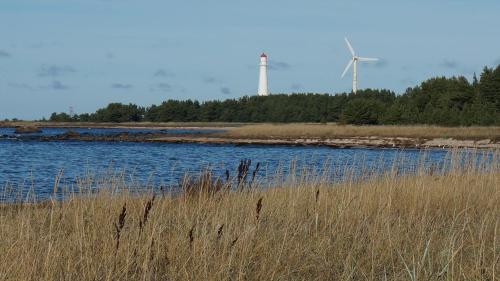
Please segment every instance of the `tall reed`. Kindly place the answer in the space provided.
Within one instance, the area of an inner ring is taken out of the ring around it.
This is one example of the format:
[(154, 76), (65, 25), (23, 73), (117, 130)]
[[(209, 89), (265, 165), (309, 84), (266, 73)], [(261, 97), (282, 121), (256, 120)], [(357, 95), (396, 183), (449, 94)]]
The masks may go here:
[(324, 176), (297, 173), (271, 188), (261, 188), (259, 181), (239, 192), (223, 188), (209, 189), (212, 182), (229, 183), (216, 177), (185, 182), (203, 184), (203, 188), (192, 187), (191, 193), (169, 194), (132, 193), (122, 186), (123, 180), (114, 177), (102, 183), (99, 192), (74, 194), (61, 201), (52, 200), (40, 203), (4, 204), (0, 206), (0, 280), (498, 280), (500, 275), (500, 163), (497, 152), (490, 152), (482, 157), (465, 157), (461, 151), (451, 155), (447, 166), (433, 167), (423, 162), (410, 174), (401, 174), (395, 161), (393, 169), (380, 173), (367, 172), (365, 177), (350, 177), (344, 170), (345, 180), (336, 183), (326, 180)]

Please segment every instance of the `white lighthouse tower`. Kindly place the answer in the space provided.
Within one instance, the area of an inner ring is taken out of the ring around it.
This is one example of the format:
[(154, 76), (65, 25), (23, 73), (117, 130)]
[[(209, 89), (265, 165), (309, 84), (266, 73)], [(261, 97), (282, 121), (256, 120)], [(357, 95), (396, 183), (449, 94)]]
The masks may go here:
[(260, 96), (268, 96), (269, 92), (268, 92), (267, 71), (267, 62), (268, 56), (264, 53), (262, 53), (260, 57), (260, 63), (259, 82), (258, 93), (256, 93)]

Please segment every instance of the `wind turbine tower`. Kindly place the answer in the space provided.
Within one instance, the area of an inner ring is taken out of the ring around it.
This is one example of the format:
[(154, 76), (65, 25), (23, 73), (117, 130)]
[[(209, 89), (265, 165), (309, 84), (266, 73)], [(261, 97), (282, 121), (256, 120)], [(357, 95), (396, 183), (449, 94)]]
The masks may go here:
[(260, 64), (259, 68), (260, 70), (259, 75), (259, 79), (258, 96), (268, 96), (269, 92), (268, 93), (267, 73), (267, 62), (268, 56), (264, 53), (262, 53), (260, 57)]
[(357, 56), (352, 46), (347, 38), (345, 38), (345, 41), (352, 56), (351, 60), (348, 63), (343, 73), (342, 74), (341, 78), (343, 78), (351, 66), (352, 64), (353, 68), (353, 75), (352, 90), (355, 95), (357, 91), (357, 63), (358, 61), (363, 62), (368, 62), (377, 61), (380, 59), (376, 58), (371, 58), (361, 57)]

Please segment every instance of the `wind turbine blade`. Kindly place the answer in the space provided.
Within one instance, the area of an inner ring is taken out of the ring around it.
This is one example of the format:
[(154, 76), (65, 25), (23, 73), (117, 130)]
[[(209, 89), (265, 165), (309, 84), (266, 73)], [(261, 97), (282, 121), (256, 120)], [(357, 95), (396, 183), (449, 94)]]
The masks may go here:
[(353, 63), (353, 60), (350, 60), (341, 76), (341, 78), (343, 78)]
[(372, 61), (379, 61), (379, 59), (377, 58), (370, 58), (358, 57), (358, 60), (361, 61), (367, 61), (365, 62)]
[(352, 46), (347, 38), (348, 37), (345, 37), (345, 41), (353, 57), (354, 55), (355, 57), (355, 52)]

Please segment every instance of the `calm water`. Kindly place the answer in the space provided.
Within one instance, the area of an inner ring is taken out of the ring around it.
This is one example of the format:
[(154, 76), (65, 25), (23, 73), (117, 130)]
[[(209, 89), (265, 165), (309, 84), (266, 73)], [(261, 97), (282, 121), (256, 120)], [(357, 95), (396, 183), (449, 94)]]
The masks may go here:
[[(288, 173), (291, 163), (295, 162), (299, 167), (304, 166), (318, 172), (326, 169), (327, 173), (341, 173), (344, 167), (349, 167), (359, 172), (362, 167), (370, 167), (379, 171), (390, 169), (394, 159), (403, 159), (398, 167), (401, 173), (410, 172), (418, 165), (424, 154), (426, 163), (442, 163), (447, 155), (447, 150), (431, 150), (424, 152), (416, 150), (378, 149), (335, 149), (324, 147), (282, 146), (250, 146), (194, 144), (111, 142), (54, 141), (49, 142), (2, 139), (0, 143), (0, 193), (3, 192), (3, 200), (6, 200), (6, 193), (24, 193), (31, 188), (37, 198), (47, 198), (52, 192), (56, 175), (61, 174), (61, 185), (67, 187), (75, 184), (76, 180), (90, 176), (97, 178), (123, 173), (125, 181), (133, 182), (137, 185), (175, 187), (185, 173), (194, 173), (209, 168), (219, 175), (223, 175), (227, 169), (233, 177), (241, 159), (252, 159), (252, 171), (257, 161), (262, 164), (257, 176), (260, 181), (270, 180), (277, 170)], [(115, 133), (117, 129), (92, 129), (103, 134)], [(49, 134), (56, 134), (67, 129), (51, 129), (43, 132)], [(333, 178), (343, 176), (335, 174)]]
[(126, 132), (130, 134), (158, 133), (179, 134), (191, 133), (198, 134), (204, 133), (217, 132), (222, 130), (204, 129), (158, 129), (138, 128), (134, 129), (128, 128), (40, 128), (41, 132), (37, 133), (19, 134), (15, 134), (15, 128), (9, 127), (7, 128), (0, 128), (0, 138), (19, 138), (37, 136), (51, 136), (60, 135), (65, 133), (69, 131), (77, 132), (83, 135), (87, 134), (96, 135), (112, 135)]

